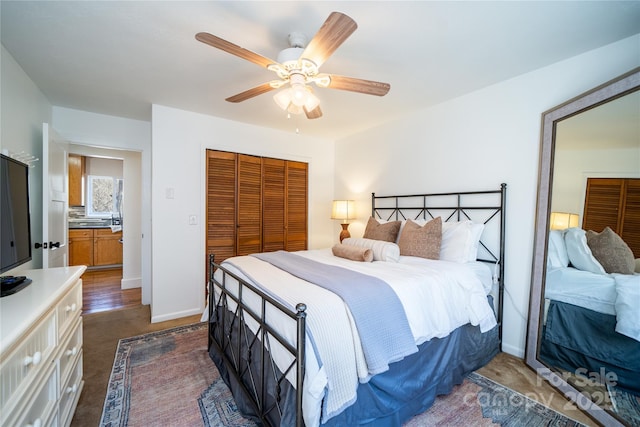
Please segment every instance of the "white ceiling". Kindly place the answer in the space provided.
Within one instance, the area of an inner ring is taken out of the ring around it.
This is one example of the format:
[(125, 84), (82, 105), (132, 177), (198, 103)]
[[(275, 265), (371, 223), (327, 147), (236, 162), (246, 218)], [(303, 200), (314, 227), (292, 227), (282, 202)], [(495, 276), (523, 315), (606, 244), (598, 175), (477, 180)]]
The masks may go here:
[[(151, 119), (151, 104), (159, 104), (255, 125), (329, 138), (338, 138), (530, 71), (640, 33), (640, 1), (472, 1), (468, 2), (450, 1), (282, 1), (206, 1), (1, 1), (1, 42), (53, 105), (142, 120)], [(384, 98), (330, 89), (316, 89), (324, 116), (313, 121), (299, 115), (288, 119), (267, 93), (235, 105), (223, 99), (273, 79), (273, 72), (194, 40), (195, 33), (208, 32), (272, 59), (287, 46), (287, 33), (298, 31), (311, 38), (333, 10), (344, 12), (358, 22), (358, 28), (321, 68), (322, 72), (391, 83), (391, 90)]]

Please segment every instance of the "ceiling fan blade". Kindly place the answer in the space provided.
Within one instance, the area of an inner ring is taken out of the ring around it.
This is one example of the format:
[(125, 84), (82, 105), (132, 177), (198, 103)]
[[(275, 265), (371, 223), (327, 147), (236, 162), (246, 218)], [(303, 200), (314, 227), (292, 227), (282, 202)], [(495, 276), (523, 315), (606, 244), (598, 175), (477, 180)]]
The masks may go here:
[(356, 22), (348, 16), (339, 12), (332, 12), (312, 39), (308, 44), (300, 57), (311, 61), (319, 68), (347, 38), (354, 32), (357, 27)]
[(379, 96), (383, 96), (387, 94), (390, 89), (390, 84), (386, 83), (355, 78), (329, 74), (330, 80), (329, 84), (326, 87), (334, 89), (343, 90)]
[(230, 97), (226, 98), (226, 101), (236, 103), (244, 101), (254, 97), (268, 92), (275, 89), (269, 82), (247, 90)]
[(199, 41), (249, 61), (266, 68), (270, 65), (278, 63), (273, 60), (243, 48), (230, 42), (211, 34), (205, 32), (201, 32), (196, 34), (195, 38)]
[(316, 108), (310, 111), (306, 111), (308, 110), (305, 108), (304, 109), (305, 114), (308, 119), (314, 119), (322, 117), (322, 112), (320, 106), (317, 106)]

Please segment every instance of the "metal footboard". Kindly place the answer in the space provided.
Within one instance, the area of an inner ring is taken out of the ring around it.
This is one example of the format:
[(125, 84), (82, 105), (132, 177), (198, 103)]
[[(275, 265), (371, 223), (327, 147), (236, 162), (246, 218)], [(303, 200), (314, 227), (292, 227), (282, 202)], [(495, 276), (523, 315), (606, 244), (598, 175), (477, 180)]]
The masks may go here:
[[(215, 351), (224, 366), (221, 370), (228, 373), (227, 383), (233, 382), (232, 390), (237, 401), (236, 393), (240, 391), (248, 405), (250, 416), (267, 426), (279, 425), (286, 408), (291, 404), (292, 388), (287, 377), (295, 377), (295, 425), (301, 427), (305, 425), (302, 416), (302, 397), (305, 368), (305, 347), (306, 305), (301, 303), (296, 305), (296, 312), (215, 262), (213, 253), (209, 258), (209, 321), (208, 344), (209, 352)], [(296, 342), (291, 344), (281, 334), (270, 325), (268, 317), (274, 310), (285, 315), (296, 324)], [(291, 354), (292, 361), (279, 368), (271, 355), (275, 345)], [(251, 305), (246, 301), (251, 294)]]

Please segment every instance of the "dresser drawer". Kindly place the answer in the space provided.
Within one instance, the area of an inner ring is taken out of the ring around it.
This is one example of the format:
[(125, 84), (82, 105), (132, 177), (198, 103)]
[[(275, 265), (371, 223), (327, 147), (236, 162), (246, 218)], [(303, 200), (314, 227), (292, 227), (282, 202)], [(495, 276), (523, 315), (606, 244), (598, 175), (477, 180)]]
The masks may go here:
[(71, 368), (77, 360), (82, 349), (83, 340), (82, 317), (78, 317), (75, 321), (71, 330), (63, 343), (59, 346), (60, 348), (58, 355), (60, 376), (60, 381), (63, 385), (68, 378)]
[(58, 320), (58, 335), (60, 338), (64, 335), (73, 322), (80, 314), (82, 306), (82, 280), (78, 280), (76, 283), (57, 305), (56, 308)]
[(60, 425), (64, 426), (69, 425), (77, 404), (84, 384), (83, 378), (83, 363), (82, 352), (80, 352), (77, 362), (74, 366), (70, 376), (68, 380), (61, 389), (59, 408)]
[(34, 426), (38, 425), (43, 426), (57, 425), (56, 414), (58, 395), (58, 377), (55, 363), (50, 363), (43, 380), (33, 395), (24, 398), (28, 401), (25, 406), (17, 407), (13, 412), (6, 420), (3, 419), (2, 425), (13, 426), (25, 426), (29, 425)]
[(55, 311), (50, 311), (36, 328), (30, 332), (14, 351), (1, 361), (0, 368), (0, 413), (5, 413), (22, 401), (24, 393), (43, 372), (46, 365), (52, 363), (53, 353), (57, 345), (56, 322)]

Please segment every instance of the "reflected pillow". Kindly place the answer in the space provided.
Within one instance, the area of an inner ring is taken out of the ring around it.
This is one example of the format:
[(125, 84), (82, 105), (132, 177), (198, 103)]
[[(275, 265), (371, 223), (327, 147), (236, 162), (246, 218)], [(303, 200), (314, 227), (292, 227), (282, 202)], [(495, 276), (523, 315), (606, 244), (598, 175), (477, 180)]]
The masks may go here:
[(577, 269), (590, 272), (597, 274), (606, 274), (606, 272), (600, 263), (596, 260), (587, 244), (586, 232), (579, 227), (566, 229), (564, 237), (565, 242), (570, 263)]
[(436, 260), (439, 259), (442, 235), (442, 222), (440, 216), (421, 226), (411, 220), (407, 220), (401, 232), (398, 244), (400, 251), (400, 255), (405, 256), (413, 256)]
[(396, 242), (399, 231), (401, 225), (401, 221), (395, 221), (380, 223), (374, 218), (370, 217), (366, 226), (364, 234), (364, 238), (389, 242)]
[(607, 226), (602, 232), (598, 233), (589, 229), (586, 233), (587, 243), (592, 252), (593, 256), (597, 259), (607, 273), (633, 274), (635, 267), (635, 261), (633, 253), (629, 247), (620, 236)]
[(564, 238), (564, 232), (561, 230), (551, 230), (549, 233), (547, 262), (549, 268), (564, 268), (569, 266), (569, 258)]

